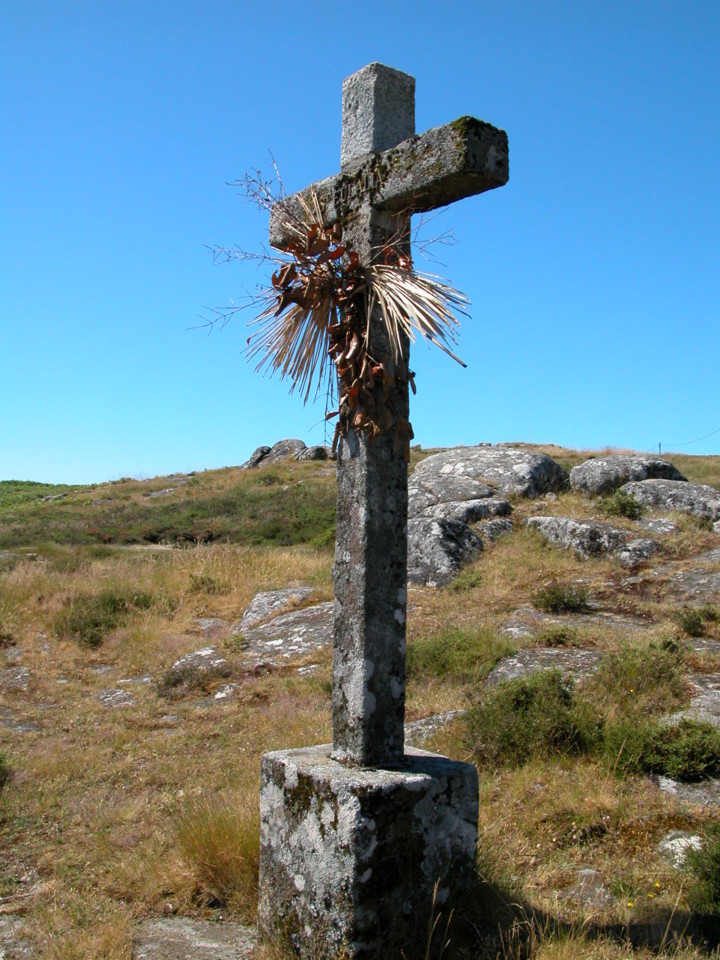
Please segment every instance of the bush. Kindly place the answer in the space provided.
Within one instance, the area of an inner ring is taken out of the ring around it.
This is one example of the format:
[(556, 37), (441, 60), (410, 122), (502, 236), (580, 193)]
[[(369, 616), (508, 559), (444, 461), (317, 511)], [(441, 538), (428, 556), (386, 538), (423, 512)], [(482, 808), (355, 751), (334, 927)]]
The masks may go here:
[(533, 598), (534, 605), (539, 609), (548, 613), (579, 613), (588, 611), (588, 595), (586, 589), (569, 584), (554, 581), (537, 591)]
[(706, 624), (719, 622), (720, 617), (717, 608), (710, 604), (706, 604), (698, 608), (685, 605), (676, 613), (675, 620), (682, 631), (689, 637), (698, 637), (703, 636), (706, 630)]
[(665, 776), (685, 782), (696, 782), (716, 776), (720, 773), (720, 734), (709, 724), (683, 719), (676, 726), (656, 721), (624, 721), (607, 725), (604, 734), (604, 751), (611, 766), (616, 772), (627, 773), (639, 772)]
[(481, 702), (471, 709), (466, 720), (471, 749), (477, 760), (499, 765), (520, 765), (535, 757), (546, 757), (559, 754), (577, 755), (589, 752), (595, 748), (601, 738), (601, 725), (585, 705), (575, 702), (573, 682), (562, 677), (561, 671), (542, 671), (523, 679), (503, 682), (486, 694)]
[(9, 780), (11, 775), (9, 763), (5, 754), (0, 751), (0, 792)]
[(604, 512), (609, 516), (622, 516), (631, 519), (639, 519), (643, 512), (643, 507), (638, 501), (625, 491), (619, 489), (609, 496), (602, 500), (601, 505)]
[(55, 619), (55, 631), (58, 636), (71, 639), (83, 646), (96, 647), (100, 645), (107, 634), (121, 625), (133, 609), (149, 609), (153, 602), (152, 595), (145, 593), (135, 593), (106, 589), (95, 595), (75, 598), (68, 602)]
[(698, 913), (714, 915), (720, 914), (720, 826), (714, 824), (709, 830), (700, 850), (688, 849), (685, 859), (685, 865), (695, 874), (696, 884), (688, 890), (688, 900), (692, 909)]

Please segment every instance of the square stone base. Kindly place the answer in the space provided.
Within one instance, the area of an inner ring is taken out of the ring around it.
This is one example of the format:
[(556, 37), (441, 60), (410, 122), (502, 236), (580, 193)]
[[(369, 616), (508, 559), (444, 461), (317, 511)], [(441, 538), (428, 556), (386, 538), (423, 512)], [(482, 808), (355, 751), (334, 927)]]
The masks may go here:
[(261, 837), (258, 924), (261, 938), (284, 938), (302, 958), (378, 958), (423, 955), (436, 882), (436, 906), (445, 918), (471, 882), (475, 869), (478, 810), (478, 774), (473, 766), (419, 750), (408, 750), (402, 768), (390, 770), (353, 767), (331, 760), (329, 745), (265, 754), (261, 765)]

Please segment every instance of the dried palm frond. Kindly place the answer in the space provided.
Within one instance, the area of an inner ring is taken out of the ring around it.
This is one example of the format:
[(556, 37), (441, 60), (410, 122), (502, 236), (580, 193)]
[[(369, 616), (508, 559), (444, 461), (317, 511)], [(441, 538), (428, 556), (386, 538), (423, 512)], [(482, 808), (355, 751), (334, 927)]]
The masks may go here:
[[(416, 331), (463, 366), (464, 362), (447, 346), (448, 342), (456, 343), (456, 332), (460, 325), (456, 315), (460, 313), (466, 316), (469, 299), (461, 292), (432, 275), (422, 274), (398, 265), (385, 265), (377, 264), (364, 269), (363, 274), (367, 283), (369, 303), (368, 312), (377, 304), (381, 310), (396, 360), (401, 354), (401, 335), (405, 335), (414, 343)], [(371, 350), (369, 342), (366, 349)]]
[[(337, 383), (340, 404), (332, 416), (339, 416), (334, 443), (351, 428), (373, 437), (393, 429), (396, 447), (408, 457), (412, 428), (399, 412), (396, 387), (414, 383), (404, 350), (406, 339), (413, 341), (418, 333), (464, 366), (453, 350), (459, 326), (458, 314), (467, 315), (468, 297), (436, 276), (416, 272), (400, 238), (382, 249), (384, 263), (361, 266), (357, 255), (343, 244), (341, 224), (326, 227), (318, 195), (312, 191), (291, 205), (279, 200), (272, 209), (279, 226), (288, 239), (286, 256), (269, 258), (278, 267), (269, 286), (255, 301), (262, 309), (251, 323), (259, 327), (248, 339), (247, 355), (260, 358), (257, 367), (292, 379), (291, 392), (299, 387), (307, 401), (314, 388), (319, 391), (327, 377), (331, 360), (336, 376), (329, 378), (330, 395)], [(370, 337), (370, 315), (378, 308), (387, 330), (391, 357), (375, 356)]]

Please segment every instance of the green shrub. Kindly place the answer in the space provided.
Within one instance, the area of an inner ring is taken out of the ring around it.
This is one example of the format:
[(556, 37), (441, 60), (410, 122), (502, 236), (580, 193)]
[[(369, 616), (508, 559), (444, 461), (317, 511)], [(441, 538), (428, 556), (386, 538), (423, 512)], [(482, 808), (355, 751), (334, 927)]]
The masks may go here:
[(579, 613), (588, 611), (588, 594), (585, 588), (555, 581), (538, 590), (533, 597), (533, 604), (539, 609), (548, 613)]
[(6, 756), (3, 752), (0, 752), (0, 792), (9, 780), (11, 775), (10, 766)]
[(97, 594), (71, 599), (55, 618), (55, 632), (59, 637), (71, 639), (83, 646), (96, 647), (100, 645), (107, 634), (122, 624), (132, 610), (148, 609), (152, 606), (153, 598), (151, 594), (120, 591), (112, 589), (106, 589)]
[(675, 615), (676, 622), (682, 631), (689, 637), (699, 637), (703, 635), (705, 631), (705, 619), (700, 609), (684, 605)]
[(685, 864), (695, 876), (695, 884), (687, 891), (688, 901), (692, 909), (697, 913), (713, 915), (720, 914), (720, 826), (712, 825), (709, 829), (700, 850), (687, 849)]
[(407, 647), (406, 668), (408, 679), (413, 682), (434, 678), (441, 679), (450, 676), (462, 682), (479, 683), (486, 677), (494, 665), (511, 651), (509, 643), (492, 631), (481, 628), (475, 631), (465, 631), (452, 627), (435, 635), (413, 638)]
[(666, 776), (685, 782), (696, 782), (716, 776), (720, 773), (720, 734), (709, 724), (683, 719), (676, 726), (656, 721), (634, 721), (626, 720), (606, 725), (604, 733), (604, 751), (610, 765), (616, 772), (627, 774), (638, 772)]
[(637, 500), (625, 491), (618, 489), (611, 495), (604, 498), (601, 502), (601, 506), (604, 512), (609, 516), (622, 516), (631, 519), (639, 519), (643, 512), (643, 507)]
[(576, 755), (591, 752), (601, 740), (601, 725), (585, 705), (576, 701), (572, 681), (565, 679), (559, 671), (541, 671), (526, 678), (501, 683), (486, 694), (481, 701), (470, 710), (466, 720), (470, 747), (478, 761), (501, 765), (520, 765), (535, 757), (546, 757), (558, 754)]

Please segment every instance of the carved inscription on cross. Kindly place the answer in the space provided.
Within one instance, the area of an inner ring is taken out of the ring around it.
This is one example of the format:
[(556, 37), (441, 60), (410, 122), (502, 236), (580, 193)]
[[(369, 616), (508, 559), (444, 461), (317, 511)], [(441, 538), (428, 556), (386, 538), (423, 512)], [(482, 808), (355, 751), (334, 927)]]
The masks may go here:
[[(407, 466), (393, 430), (372, 438), (350, 428), (338, 447), (338, 489), (334, 572), (335, 590), (333, 673), (333, 759), (362, 766), (391, 767), (401, 764), (404, 750), (406, 607), (407, 593)], [(343, 123), (340, 173), (307, 189), (317, 194), (327, 227), (341, 220), (345, 245), (357, 253), (362, 265), (378, 262), (387, 243), (409, 247), (410, 214), (424, 212), (505, 184), (508, 178), (508, 146), (505, 132), (468, 116), (415, 137), (414, 77), (374, 62), (345, 80), (343, 87)], [(395, 365), (381, 310), (377, 306), (367, 320), (371, 355), (396, 377), (391, 402), (398, 417), (408, 419), (407, 340), (403, 344), (403, 359)], [(271, 217), (270, 243), (280, 249), (288, 245), (278, 217)], [(301, 211), (297, 195), (282, 202)]]

